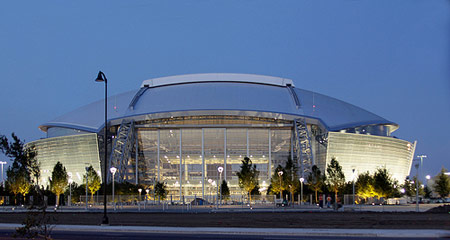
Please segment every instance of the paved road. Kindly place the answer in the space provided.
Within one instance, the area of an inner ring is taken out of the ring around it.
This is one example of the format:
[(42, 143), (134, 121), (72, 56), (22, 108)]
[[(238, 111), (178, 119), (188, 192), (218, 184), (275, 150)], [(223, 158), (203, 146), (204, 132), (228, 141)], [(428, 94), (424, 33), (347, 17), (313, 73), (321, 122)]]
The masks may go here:
[[(419, 230), (409, 229), (405, 230), (397, 229), (393, 230), (385, 229), (303, 229), (269, 228), (237, 228), (199, 227), (195, 228), (191, 227), (156, 227), (134, 226), (99, 226), (77, 225), (55, 225), (51, 231), (51, 236), (56, 239), (94, 239), (98, 240), (107, 239), (216, 239), (310, 239), (375, 239), (379, 238), (388, 239), (402, 238), (407, 239), (436, 239), (446, 237), (450, 237), (450, 231), (446, 230)], [(12, 239), (12, 235), (20, 224), (0, 224), (0, 239)]]
[[(355, 237), (343, 236), (300, 236), (266, 235), (263, 236), (259, 235), (247, 235), (225, 234), (209, 234), (173, 233), (153, 233), (131, 232), (115, 232), (107, 233), (101, 232), (101, 233), (89, 231), (79, 231), (73, 232), (69, 231), (52, 231), (51, 236), (54, 239), (94, 239), (98, 240), (123, 239), (143, 240), (146, 239), (154, 240), (152, 239), (175, 240), (181, 239), (188, 240), (198, 240), (196, 239), (205, 240), (223, 240), (227, 239), (246, 240), (246, 239), (253, 240), (292, 240), (290, 239), (305, 240), (311, 239), (314, 240), (344, 240), (342, 239), (354, 240), (359, 239), (364, 240), (383, 239), (381, 240), (399, 239), (397, 238), (364, 237), (362, 236)], [(18, 239), (11, 236), (16, 231), (12, 230), (6, 230), (2, 229), (0, 232), (0, 239)], [(414, 238), (415, 240), (436, 239), (446, 239), (444, 238), (431, 238)]]

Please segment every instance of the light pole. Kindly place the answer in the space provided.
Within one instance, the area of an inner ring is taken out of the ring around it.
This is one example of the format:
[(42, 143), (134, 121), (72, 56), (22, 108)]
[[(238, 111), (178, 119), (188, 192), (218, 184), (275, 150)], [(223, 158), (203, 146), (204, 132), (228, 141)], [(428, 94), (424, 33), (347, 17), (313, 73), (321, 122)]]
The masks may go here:
[(427, 158), (427, 156), (422, 154), (423, 155), (418, 155), (417, 158), (420, 158), (420, 166), (419, 170), (420, 172), (419, 176), (422, 177), (423, 177), (422, 171), (423, 165), (423, 158)]
[(1, 170), (2, 180), (3, 190), (5, 188), (4, 175), (4, 174), (3, 171), (4, 173), (3, 166), (4, 164), (8, 164), (6, 163), (8, 162), (0, 161), (1, 166)]
[(71, 194), (72, 190), (71, 191), (71, 186), (73, 182), (73, 179), (71, 178), (70, 177), (68, 181), (69, 185), (69, 200), (68, 205), (71, 206), (71, 202), (72, 198)]
[(222, 194), (221, 190), (222, 188), (222, 173), (224, 169), (222, 169), (224, 168), (220, 166), (219, 168), (218, 166), (218, 170), (220, 177), (220, 182), (219, 180), (220, 187), (219, 191), (220, 195), (219, 205), (221, 206)]
[(418, 182), (419, 183), (418, 179), (419, 163), (417, 163), (415, 164), (416, 172), (416, 180), (415, 178), (416, 186), (416, 212), (419, 212), (419, 208), (418, 195), (419, 186)]
[[(212, 184), (213, 188), (217, 186), (218, 187), (215, 180), (214, 182), (213, 180)], [(214, 204), (217, 204), (218, 193), (217, 195), (216, 193), (216, 203)]]
[(110, 168), (110, 172), (111, 172), (113, 176), (112, 177), (112, 190), (113, 206), (114, 210), (116, 210), (115, 201), (115, 174), (117, 172), (117, 168), (113, 167)]
[(281, 176), (283, 175), (283, 171), (279, 171), (278, 173), (280, 185), (280, 198), (282, 201), (282, 187)]
[(106, 194), (107, 194), (106, 185), (107, 177), (106, 179), (107, 171), (107, 130), (108, 126), (107, 121), (107, 79), (104, 73), (100, 71), (99, 71), (98, 75), (95, 81), (98, 82), (104, 82), (105, 84), (105, 108), (104, 112), (105, 116), (104, 131), (104, 139), (103, 137), (104, 145), (104, 169), (103, 173), (104, 173), (103, 179), (104, 199), (104, 215), (102, 221), (102, 225), (108, 225), (109, 221), (107, 215)]
[(211, 192), (211, 188), (212, 184), (213, 180), (212, 179), (208, 179), (208, 183), (211, 184), (211, 186), (209, 186), (210, 193), (209, 200), (211, 203), (211, 197), (212, 199)]
[(304, 178), (302, 177), (298, 180), (300, 180), (301, 186), (301, 203), (300, 201), (301, 204), (299, 205), (303, 205), (303, 186)]
[(351, 205), (355, 205), (355, 170), (353, 167), (352, 172), (353, 176), (352, 177), (352, 184), (353, 196), (352, 201), (353, 199), (353, 204)]
[(138, 189), (139, 195), (139, 203), (141, 200), (141, 195), (142, 189), (140, 188)]
[(145, 203), (147, 203), (149, 191), (149, 189), (144, 190), (146, 191), (146, 198)]
[(88, 173), (89, 167), (85, 167), (86, 171), (86, 189), (85, 187), (86, 193), (86, 211), (88, 208)]

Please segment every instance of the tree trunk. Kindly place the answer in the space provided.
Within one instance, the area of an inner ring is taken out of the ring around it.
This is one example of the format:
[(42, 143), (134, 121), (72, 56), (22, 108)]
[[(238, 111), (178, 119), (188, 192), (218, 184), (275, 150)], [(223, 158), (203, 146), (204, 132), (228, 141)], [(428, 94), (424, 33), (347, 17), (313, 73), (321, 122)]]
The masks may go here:
[(91, 193), (91, 203), (94, 203), (94, 193)]
[(337, 199), (338, 201), (337, 194), (339, 192), (335, 191), (335, 198), (334, 205), (334, 209), (337, 210)]
[[(289, 192), (291, 193), (291, 204), (294, 205), (294, 191)], [(300, 199), (299, 200), (300, 202)]]
[(251, 192), (250, 191), (248, 192), (249, 196), (249, 205), (251, 205)]
[(317, 205), (318, 201), (317, 194), (317, 190), (315, 190), (315, 202)]
[(59, 205), (60, 194), (56, 194), (56, 204), (55, 204), (57, 208)]

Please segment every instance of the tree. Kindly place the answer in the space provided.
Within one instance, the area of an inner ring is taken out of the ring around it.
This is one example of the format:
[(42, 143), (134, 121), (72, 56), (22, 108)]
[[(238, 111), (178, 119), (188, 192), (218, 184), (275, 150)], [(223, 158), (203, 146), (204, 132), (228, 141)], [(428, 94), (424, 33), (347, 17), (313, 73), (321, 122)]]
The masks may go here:
[(418, 190), (419, 195), (423, 195), (425, 194), (424, 190), (420, 181), (416, 184), (417, 179), (416, 176), (414, 176), (412, 181), (407, 177), (405, 180), (404, 185), (403, 183), (402, 187), (405, 191), (405, 194), (410, 197), (412, 197), (416, 195), (416, 187), (418, 184), (419, 189)]
[(367, 171), (367, 172), (359, 174), (356, 183), (355, 182), (356, 194), (360, 197), (361, 197), (365, 199), (370, 198), (375, 196), (374, 180), (372, 175)]
[(56, 196), (56, 204), (58, 207), (59, 203), (59, 199), (61, 194), (64, 193), (65, 189), (68, 185), (68, 175), (66, 169), (61, 162), (58, 161), (54, 167), (52, 172), (52, 176), (50, 180), (49, 178), (51, 192), (52, 191)]
[(28, 175), (34, 177), (29, 179), (31, 184), (36, 183), (34, 184), (39, 185), (39, 181), (40, 173), (39, 164), (36, 157), (37, 153), (34, 145), (25, 146), (24, 142), (19, 139), (14, 133), (11, 133), (12, 139), (11, 143), (4, 135), (0, 135), (0, 150), (8, 157), (13, 161), (16, 162), (16, 168), (22, 168), (26, 173)]
[[(274, 169), (274, 173), (272, 175), (271, 179), (271, 183), (269, 187), (270, 193), (271, 194), (279, 194), (283, 195), (282, 192), (287, 189), (286, 180), (285, 181), (286, 176), (285, 172), (282, 166), (280, 165), (279, 165)], [(279, 177), (278, 172), (282, 171), (283, 173), (284, 174), (280, 176)]]
[(339, 190), (344, 186), (345, 182), (345, 176), (343, 172), (342, 173), (342, 168), (339, 164), (338, 161), (334, 158), (333, 157), (330, 163), (331, 164), (327, 164), (327, 170), (326, 168), (327, 174), (327, 182), (329, 185), (331, 189), (335, 194), (335, 209), (337, 209), (337, 195)]
[(298, 169), (294, 161), (292, 161), (291, 157), (288, 157), (284, 168), (285, 172), (285, 181), (289, 191), (291, 195), (291, 201), (293, 204), (294, 198), (294, 194), (295, 190), (299, 188), (300, 184), (299, 177), (298, 179), (297, 169)]
[(391, 177), (388, 171), (385, 167), (381, 168), (378, 168), (373, 177), (373, 184), (376, 196), (385, 198), (392, 196), (394, 193), (395, 187), (394, 189), (395, 182)]
[(433, 185), (434, 191), (438, 193), (441, 198), (444, 198), (448, 196), (450, 192), (450, 177), (444, 174), (448, 171), (443, 167), (442, 168), (440, 172), (436, 177), (435, 184)]
[(87, 170), (87, 173), (83, 176), (83, 180), (86, 184), (86, 176), (88, 181), (88, 186), (89, 192), (91, 193), (91, 197), (92, 201), (94, 200), (93, 196), (100, 188), (101, 184), (101, 180), (99, 176), (95, 170), (92, 165), (90, 165)]
[(155, 185), (155, 189), (154, 190), (155, 192), (155, 196), (159, 197), (159, 199), (164, 200), (166, 198), (167, 194), (166, 185), (162, 182), (157, 181)]
[(316, 204), (318, 201), (318, 192), (321, 192), (322, 187), (325, 181), (325, 175), (322, 174), (319, 168), (315, 165), (314, 166), (313, 164), (311, 173), (307, 176), (307, 180), (309, 188), (313, 191), (315, 192), (315, 198)]
[(221, 194), (223, 199), (228, 199), (230, 195), (230, 191), (227, 183), (226, 180), (223, 180), (221, 186)]
[[(19, 167), (19, 163), (15, 161), (16, 162), (13, 162), (12, 166), (8, 167), (7, 172), (6, 170), (8, 184), (11, 190), (14, 195), (22, 195), (25, 199), (25, 195), (29, 192), (31, 187), (30, 178), (28, 174), (24, 168)], [(17, 204), (17, 197), (15, 200), (15, 204)]]
[(251, 202), (251, 194), (252, 190), (256, 188), (258, 185), (258, 181), (259, 171), (256, 170), (256, 165), (253, 165), (251, 160), (247, 157), (245, 157), (243, 161), (242, 159), (241, 169), (240, 171), (236, 173), (238, 177), (239, 181), (239, 185), (244, 191), (248, 193), (249, 197), (249, 201)]

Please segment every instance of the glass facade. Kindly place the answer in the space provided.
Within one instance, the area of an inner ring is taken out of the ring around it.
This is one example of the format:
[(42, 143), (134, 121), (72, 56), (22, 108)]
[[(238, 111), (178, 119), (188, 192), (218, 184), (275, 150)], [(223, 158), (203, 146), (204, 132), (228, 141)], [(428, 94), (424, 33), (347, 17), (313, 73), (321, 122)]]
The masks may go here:
[[(242, 191), (238, 185), (238, 178), (236, 174), (239, 170), (244, 157), (249, 156), (260, 172), (259, 177), (260, 185), (269, 185), (272, 170), (277, 163), (283, 165), (290, 153), (291, 128), (212, 128), (152, 129), (138, 128), (139, 169), (139, 183), (150, 184), (155, 179), (165, 182), (173, 200), (177, 200), (184, 196), (191, 196), (206, 197), (217, 188), (220, 178), (226, 179), (232, 195), (241, 195)], [(218, 171), (218, 166), (222, 166), (224, 170), (221, 177)]]
[[(372, 174), (377, 168), (386, 167), (389, 171), (393, 178), (397, 179), (401, 184), (404, 181), (405, 177), (409, 175), (411, 163), (414, 155), (415, 145), (403, 140), (389, 137), (384, 137), (369, 135), (345, 133), (333, 132), (328, 132), (328, 145), (326, 162), (328, 165), (333, 157), (337, 159), (341, 165), (347, 181), (352, 181), (352, 169), (356, 169), (357, 174), (368, 171)], [(324, 169), (326, 166), (319, 166)]]
[(54, 167), (58, 161), (62, 163), (65, 166), (68, 173), (76, 184), (83, 184), (83, 176), (86, 172), (85, 167), (91, 164), (101, 177), (99, 154), (97, 140), (97, 134), (93, 133), (88, 134), (84, 134), (50, 138), (43, 139), (32, 142), (28, 144), (34, 144), (37, 151), (37, 160), (39, 160), (41, 172), (40, 185), (47, 186)]

